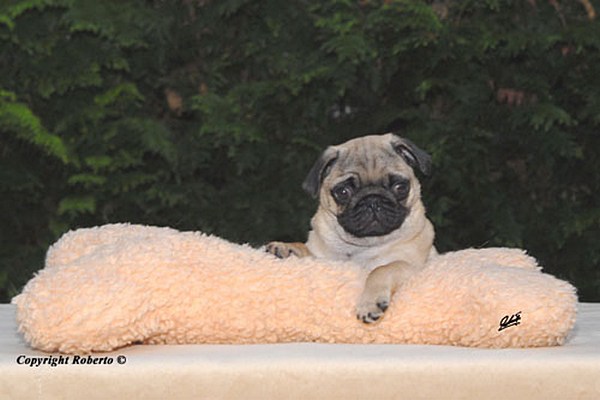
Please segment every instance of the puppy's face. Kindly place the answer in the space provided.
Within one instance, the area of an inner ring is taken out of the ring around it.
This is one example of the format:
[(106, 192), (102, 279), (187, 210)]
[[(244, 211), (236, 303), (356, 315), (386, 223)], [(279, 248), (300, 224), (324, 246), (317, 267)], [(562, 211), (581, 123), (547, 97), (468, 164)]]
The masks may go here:
[(430, 166), (430, 157), (409, 141), (392, 134), (360, 137), (337, 146), (329, 147), (322, 155), (309, 174), (303, 185), (305, 189), (314, 196), (319, 197), (321, 209), (335, 215), (337, 224), (348, 234), (356, 238), (377, 237), (384, 236), (401, 228), (412, 206), (420, 200), (420, 186), (412, 168), (418, 168), (427, 174)]

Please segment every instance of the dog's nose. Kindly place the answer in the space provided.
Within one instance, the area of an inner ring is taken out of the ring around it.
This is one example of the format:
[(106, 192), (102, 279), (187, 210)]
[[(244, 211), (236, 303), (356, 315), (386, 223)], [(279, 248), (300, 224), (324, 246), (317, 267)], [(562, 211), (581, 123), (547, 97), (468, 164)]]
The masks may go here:
[(365, 206), (371, 210), (375, 212), (382, 210), (381, 209), (381, 200), (379, 196), (368, 196), (363, 199), (363, 201)]

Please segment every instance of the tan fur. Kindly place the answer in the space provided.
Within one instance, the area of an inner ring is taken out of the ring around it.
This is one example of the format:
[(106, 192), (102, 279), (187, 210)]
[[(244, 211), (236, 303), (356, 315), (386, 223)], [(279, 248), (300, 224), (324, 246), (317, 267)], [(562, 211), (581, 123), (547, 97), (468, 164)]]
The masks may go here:
[[(296, 244), (273, 242), (267, 246), (266, 250), (283, 258), (293, 254), (299, 256), (311, 255), (317, 258), (353, 262), (371, 270), (365, 285), (365, 289), (358, 302), (357, 317), (365, 323), (371, 323), (381, 318), (395, 290), (411, 276), (422, 268), (429, 257), (437, 254), (433, 246), (434, 230), (432, 225), (425, 215), (425, 209), (421, 201), (420, 185), (412, 168), (393, 150), (392, 142), (403, 139), (391, 134), (360, 137), (337, 146), (328, 147), (323, 156), (327, 158), (337, 157), (332, 169), (323, 180), (319, 193), (319, 207), (311, 222), (312, 229), (309, 233), (305, 248), (300, 247)], [(352, 177), (362, 183), (377, 182), (390, 174), (399, 174), (410, 180), (411, 189), (405, 205), (410, 211), (400, 228), (384, 236), (356, 237), (345, 231), (338, 222), (337, 217), (343, 210), (332, 197), (331, 190), (336, 184)]]

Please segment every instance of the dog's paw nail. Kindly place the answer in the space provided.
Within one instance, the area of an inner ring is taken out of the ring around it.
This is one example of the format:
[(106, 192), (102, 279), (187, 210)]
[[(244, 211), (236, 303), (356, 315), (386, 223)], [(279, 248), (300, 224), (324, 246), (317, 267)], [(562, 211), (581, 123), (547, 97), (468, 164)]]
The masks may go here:
[(389, 302), (385, 301), (382, 301), (377, 303), (377, 307), (382, 311), (384, 312), (388, 309), (389, 305)]
[(364, 311), (365, 312), (361, 312), (357, 313), (357, 319), (362, 322), (366, 324), (371, 324), (377, 322), (383, 315), (384, 314), (378, 311), (374, 312), (370, 312)]
[(362, 322), (366, 324), (370, 324), (375, 322), (380, 319), (380, 317), (382, 316), (371, 313), (368, 313), (368, 314), (364, 316), (361, 318)]
[(272, 244), (267, 245), (265, 249), (266, 252), (271, 254), (278, 258), (284, 258), (282, 254), (281, 255), (281, 250), (279, 246), (276, 244), (270, 243)]

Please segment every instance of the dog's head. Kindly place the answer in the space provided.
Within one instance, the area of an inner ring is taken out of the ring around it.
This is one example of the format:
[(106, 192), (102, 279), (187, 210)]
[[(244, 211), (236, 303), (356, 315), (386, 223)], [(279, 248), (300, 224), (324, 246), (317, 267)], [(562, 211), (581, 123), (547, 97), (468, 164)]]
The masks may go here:
[(413, 169), (418, 169), (425, 174), (430, 172), (431, 159), (429, 155), (408, 140), (391, 133), (382, 135), (371, 135), (353, 139), (342, 144), (327, 148), (311, 169), (303, 185), (304, 189), (314, 197), (318, 197), (322, 209), (335, 215), (338, 224), (349, 234), (357, 238), (384, 236), (400, 228), (415, 203), (420, 201), (420, 186)]

